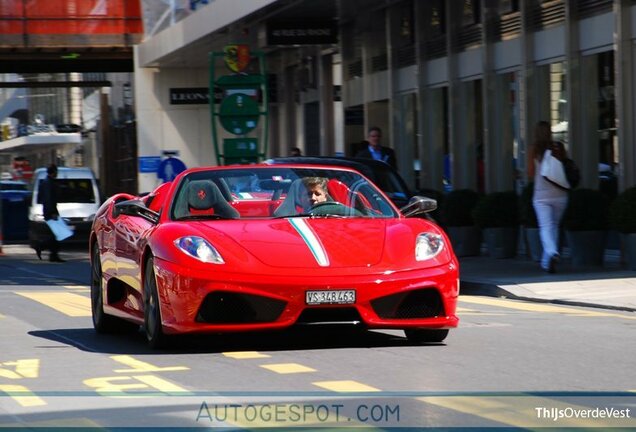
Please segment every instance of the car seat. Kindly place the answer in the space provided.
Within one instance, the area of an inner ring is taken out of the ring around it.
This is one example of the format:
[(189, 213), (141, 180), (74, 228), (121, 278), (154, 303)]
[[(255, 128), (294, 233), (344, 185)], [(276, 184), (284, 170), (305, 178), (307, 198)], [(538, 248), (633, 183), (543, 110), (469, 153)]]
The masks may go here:
[(283, 202), (274, 212), (274, 217), (279, 217), (292, 216), (307, 211), (311, 206), (307, 192), (307, 190), (303, 183), (302, 179), (295, 179), (292, 183)]
[(212, 209), (216, 215), (226, 218), (234, 219), (240, 217), (239, 212), (229, 204), (223, 196), (216, 184), (209, 180), (197, 180), (192, 182), (188, 185), (187, 200), (189, 210), (194, 214)]

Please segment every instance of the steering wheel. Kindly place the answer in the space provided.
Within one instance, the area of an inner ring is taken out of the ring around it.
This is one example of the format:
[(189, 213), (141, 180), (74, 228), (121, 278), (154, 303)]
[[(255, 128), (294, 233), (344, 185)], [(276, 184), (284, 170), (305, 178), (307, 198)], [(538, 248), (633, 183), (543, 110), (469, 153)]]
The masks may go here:
[(312, 215), (326, 215), (341, 216), (360, 215), (361, 213), (357, 210), (347, 206), (337, 201), (327, 201), (314, 204), (308, 213)]

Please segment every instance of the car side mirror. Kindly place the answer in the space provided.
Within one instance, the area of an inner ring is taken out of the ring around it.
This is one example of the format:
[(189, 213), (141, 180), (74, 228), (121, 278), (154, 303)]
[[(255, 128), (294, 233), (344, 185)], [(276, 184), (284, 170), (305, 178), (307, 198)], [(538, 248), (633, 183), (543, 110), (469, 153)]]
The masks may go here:
[(158, 223), (159, 217), (159, 213), (156, 212), (147, 208), (144, 202), (138, 199), (128, 200), (115, 203), (115, 208), (113, 216), (116, 217), (120, 215), (125, 215), (135, 217), (141, 217), (145, 219), (154, 224)]
[(413, 196), (409, 201), (409, 203), (400, 209), (404, 216), (407, 217), (415, 216), (423, 213), (427, 213), (433, 211), (437, 209), (437, 201), (431, 198), (420, 196)]

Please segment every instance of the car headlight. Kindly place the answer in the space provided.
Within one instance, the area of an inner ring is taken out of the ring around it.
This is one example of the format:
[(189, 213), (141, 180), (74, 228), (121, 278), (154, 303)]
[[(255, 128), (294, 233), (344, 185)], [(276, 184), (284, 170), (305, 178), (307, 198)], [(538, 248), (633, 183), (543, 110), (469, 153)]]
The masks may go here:
[(415, 248), (415, 257), (417, 261), (422, 261), (431, 259), (440, 253), (444, 246), (444, 241), (442, 235), (431, 233), (422, 233), (417, 236)]
[(196, 236), (186, 236), (178, 239), (174, 241), (175, 246), (182, 251), (194, 258), (206, 263), (221, 264), (225, 263), (219, 252), (208, 242), (203, 238)]

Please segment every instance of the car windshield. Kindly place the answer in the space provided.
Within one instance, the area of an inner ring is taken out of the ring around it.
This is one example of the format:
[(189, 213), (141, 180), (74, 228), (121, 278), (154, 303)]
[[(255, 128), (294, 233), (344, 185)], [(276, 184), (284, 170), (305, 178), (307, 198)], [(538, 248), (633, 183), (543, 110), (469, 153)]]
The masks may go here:
[(179, 185), (171, 209), (170, 217), (176, 220), (275, 218), (299, 217), (350, 218), (390, 218), (399, 216), (396, 210), (375, 186), (358, 173), (344, 169), (313, 167), (272, 167), (254, 166), (196, 171), (184, 176)]
[[(62, 179), (58, 178), (54, 180), (57, 186), (57, 193), (56, 195), (58, 203), (95, 203), (96, 200), (91, 179), (85, 178), (74, 178), (70, 179), (66, 178)], [(38, 203), (42, 203), (41, 201), (42, 197), (38, 194)], [(41, 179), (40, 182), (40, 191), (41, 189), (41, 183), (45, 180)]]
[(14, 182), (3, 182), (1, 183), (0, 184), (0, 190), (25, 191), (29, 190), (28, 189), (28, 185), (26, 183)]

